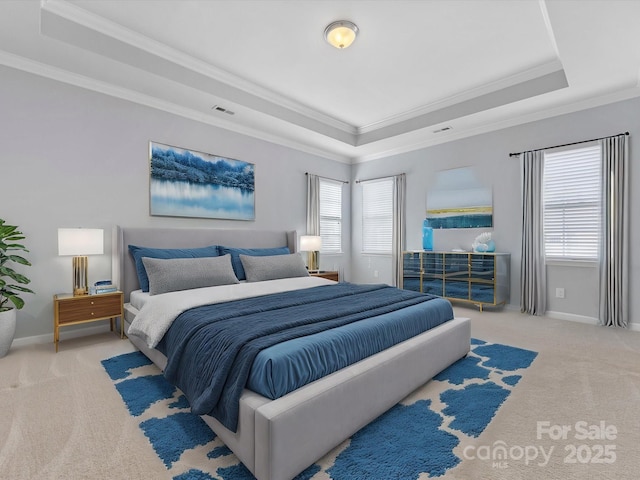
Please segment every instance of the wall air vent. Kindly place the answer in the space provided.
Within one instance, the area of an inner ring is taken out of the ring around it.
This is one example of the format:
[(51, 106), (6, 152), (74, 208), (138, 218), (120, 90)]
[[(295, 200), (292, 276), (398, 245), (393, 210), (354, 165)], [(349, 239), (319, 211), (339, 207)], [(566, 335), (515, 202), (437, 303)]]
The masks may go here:
[(236, 113), (218, 105), (214, 105), (211, 109), (219, 112), (224, 113), (231, 115), (233, 115)]
[(439, 133), (450, 130), (453, 128), (449, 126), (447, 126), (433, 131), (433, 133)]

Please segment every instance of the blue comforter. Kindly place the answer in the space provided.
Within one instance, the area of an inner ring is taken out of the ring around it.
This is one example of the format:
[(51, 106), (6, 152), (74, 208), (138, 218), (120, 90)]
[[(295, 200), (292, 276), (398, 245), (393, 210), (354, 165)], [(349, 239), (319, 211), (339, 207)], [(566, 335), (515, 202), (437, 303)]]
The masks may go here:
[(162, 349), (169, 359), (164, 373), (166, 378), (180, 388), (189, 400), (193, 412), (200, 415), (208, 414), (219, 420), (229, 430), (236, 432), (239, 409), (239, 399), (246, 384), (255, 357), (262, 350), (278, 343), (398, 310), (405, 307), (425, 302), (435, 297), (382, 285), (359, 285), (342, 283), (193, 308), (178, 316), (164, 338)]
[(262, 350), (254, 360), (248, 380), (246, 388), (270, 399), (276, 399), (312, 382), (427, 331), (452, 319), (454, 315), (451, 303), (443, 298), (434, 298), (428, 302), (406, 307), (401, 310), (369, 318), (347, 325), (279, 343)]

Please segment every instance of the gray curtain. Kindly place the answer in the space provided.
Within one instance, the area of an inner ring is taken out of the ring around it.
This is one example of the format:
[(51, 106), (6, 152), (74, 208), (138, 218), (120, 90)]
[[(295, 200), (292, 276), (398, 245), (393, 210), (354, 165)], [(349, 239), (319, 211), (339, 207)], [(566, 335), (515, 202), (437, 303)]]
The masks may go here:
[(406, 177), (405, 173), (393, 176), (393, 221), (392, 244), (392, 269), (394, 286), (400, 286), (402, 283), (402, 253), (405, 249), (406, 233)]
[(307, 198), (306, 235), (320, 235), (320, 177), (317, 175), (307, 174)]
[(544, 254), (542, 186), (543, 176), (543, 153), (539, 151), (530, 151), (519, 154), (522, 166), (522, 205), (523, 209), (522, 220), (521, 282), (520, 306), (522, 312), (534, 315), (543, 315), (546, 310), (546, 271)]
[(629, 259), (629, 177), (628, 144), (626, 135), (620, 135), (601, 140), (603, 176), (602, 227), (602, 237), (600, 261), (600, 286), (599, 319), (600, 323), (606, 326), (627, 327), (629, 319), (629, 273), (628, 269)]

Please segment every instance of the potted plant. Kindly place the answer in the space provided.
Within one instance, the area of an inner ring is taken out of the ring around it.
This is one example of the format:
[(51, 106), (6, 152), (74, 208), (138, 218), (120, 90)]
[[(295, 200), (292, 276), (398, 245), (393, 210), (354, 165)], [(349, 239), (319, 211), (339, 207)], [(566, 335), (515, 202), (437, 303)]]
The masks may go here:
[(24, 306), (24, 300), (20, 297), (20, 293), (35, 293), (24, 285), (30, 283), (30, 279), (12, 269), (12, 263), (30, 266), (30, 262), (21, 256), (12, 253), (16, 251), (29, 252), (23, 245), (15, 242), (25, 239), (24, 235), (19, 231), (17, 226), (6, 225), (4, 220), (0, 219), (0, 358), (5, 356), (8, 352), (14, 337), (16, 325), (16, 311)]

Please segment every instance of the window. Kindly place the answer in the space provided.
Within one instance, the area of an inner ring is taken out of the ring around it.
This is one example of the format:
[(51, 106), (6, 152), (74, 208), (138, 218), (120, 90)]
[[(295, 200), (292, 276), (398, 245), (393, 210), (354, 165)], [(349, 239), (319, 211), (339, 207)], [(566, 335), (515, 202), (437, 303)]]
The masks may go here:
[(381, 254), (392, 254), (393, 206), (393, 178), (386, 178), (381, 180), (371, 181), (362, 184), (363, 225), (362, 228), (362, 249), (363, 253)]
[(590, 147), (544, 153), (543, 196), (543, 212), (545, 257), (552, 260), (579, 260), (594, 261), (598, 260), (601, 224), (601, 153), (599, 144)]
[(319, 182), (320, 212), (320, 235), (322, 239), (321, 253), (342, 253), (341, 244), (342, 204), (342, 182), (338, 182), (326, 179), (320, 178)]

